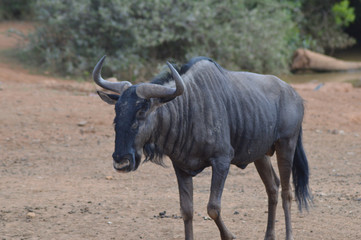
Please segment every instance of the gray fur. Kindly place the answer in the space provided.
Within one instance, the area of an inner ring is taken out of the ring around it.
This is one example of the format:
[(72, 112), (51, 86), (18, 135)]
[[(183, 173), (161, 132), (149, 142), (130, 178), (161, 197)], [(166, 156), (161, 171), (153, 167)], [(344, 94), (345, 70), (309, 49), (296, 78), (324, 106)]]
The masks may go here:
[(185, 171), (195, 171), (210, 165), (209, 158), (216, 155), (232, 156), (232, 164), (239, 166), (244, 166), (264, 156), (271, 148), (277, 139), (292, 136), (299, 131), (303, 116), (303, 101), (293, 89), (287, 84), (275, 77), (245, 72), (233, 72), (218, 68), (210, 61), (199, 61), (189, 71), (182, 76), (186, 87), (184, 94), (169, 102), (159, 107), (152, 113), (144, 126), (144, 133), (138, 136), (143, 138), (143, 134), (150, 137), (150, 141), (158, 146), (164, 154), (170, 157), (175, 165)]

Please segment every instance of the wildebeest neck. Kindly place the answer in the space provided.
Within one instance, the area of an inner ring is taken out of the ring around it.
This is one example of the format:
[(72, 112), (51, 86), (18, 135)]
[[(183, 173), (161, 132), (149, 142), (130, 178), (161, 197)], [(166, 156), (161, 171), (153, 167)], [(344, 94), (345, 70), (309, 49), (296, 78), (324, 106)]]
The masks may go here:
[[(186, 74), (182, 75), (186, 87), (184, 93), (172, 101), (161, 106), (152, 114), (147, 122), (152, 130), (150, 139), (158, 151), (167, 155), (171, 158), (173, 162), (187, 162), (188, 166), (191, 162), (196, 166), (190, 166), (191, 170), (197, 170), (203, 168), (206, 163), (202, 160), (207, 158), (216, 151), (229, 151), (229, 144), (220, 139), (229, 135), (228, 123), (226, 121), (227, 117), (220, 117), (227, 115), (227, 101), (224, 99), (227, 94), (215, 95), (217, 89), (222, 89), (221, 83), (223, 76), (217, 66), (208, 61), (198, 61)], [(199, 159), (196, 161), (190, 161), (190, 159)], [(166, 84), (172, 84), (170, 81)]]

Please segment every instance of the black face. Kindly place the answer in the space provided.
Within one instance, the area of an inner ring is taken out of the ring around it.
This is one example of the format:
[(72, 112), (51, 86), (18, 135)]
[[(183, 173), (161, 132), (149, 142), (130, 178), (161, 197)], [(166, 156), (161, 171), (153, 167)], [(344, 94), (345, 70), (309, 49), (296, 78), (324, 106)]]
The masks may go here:
[(137, 152), (134, 145), (135, 139), (138, 133), (140, 124), (144, 122), (146, 113), (150, 107), (150, 101), (138, 97), (135, 90), (137, 86), (132, 86), (125, 91), (119, 98), (115, 105), (116, 116), (114, 120), (115, 136), (115, 150), (113, 154), (113, 164), (114, 168), (118, 171), (123, 171), (127, 172), (136, 170), (140, 164), (141, 158)]

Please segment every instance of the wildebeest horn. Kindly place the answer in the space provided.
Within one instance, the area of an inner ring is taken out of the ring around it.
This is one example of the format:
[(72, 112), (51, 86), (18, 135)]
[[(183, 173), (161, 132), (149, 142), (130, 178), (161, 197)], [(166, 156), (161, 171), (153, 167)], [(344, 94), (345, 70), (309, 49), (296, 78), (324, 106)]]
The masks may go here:
[(173, 78), (175, 81), (176, 88), (165, 87), (165, 86), (154, 84), (142, 84), (137, 87), (136, 92), (138, 96), (146, 99), (155, 98), (161, 98), (165, 100), (163, 101), (169, 101), (180, 95), (184, 92), (184, 84), (183, 80), (175, 68), (168, 61), (167, 64), (171, 71)]
[(93, 78), (96, 84), (106, 89), (116, 92), (120, 94), (125, 90), (132, 85), (131, 83), (127, 81), (117, 82), (112, 82), (105, 80), (101, 77), (101, 72), (102, 66), (106, 56), (103, 56), (96, 65), (93, 71)]

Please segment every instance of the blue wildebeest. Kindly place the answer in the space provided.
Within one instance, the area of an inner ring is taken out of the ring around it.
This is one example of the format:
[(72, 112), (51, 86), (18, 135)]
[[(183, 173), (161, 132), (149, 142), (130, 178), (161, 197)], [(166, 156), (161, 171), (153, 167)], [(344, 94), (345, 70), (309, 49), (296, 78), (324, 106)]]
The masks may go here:
[[(193, 239), (193, 187), (192, 178), (207, 167), (212, 166), (212, 176), (210, 194), (207, 211), (218, 227), (222, 239), (233, 239), (234, 235), (227, 229), (221, 217), (221, 195), (231, 163), (243, 169), (253, 161), (265, 186), (268, 196), (268, 220), (265, 239), (275, 239), (275, 217), (279, 185), (283, 188), (281, 193), (286, 225), (286, 239), (293, 239), (291, 223), (291, 205), (292, 195), (290, 181), (292, 171), (295, 194), (300, 208), (306, 207), (310, 198), (308, 183), (309, 172), (307, 160), (302, 145), (302, 130), (301, 126), (304, 112), (303, 100), (289, 85), (274, 76), (257, 74), (246, 72), (236, 72), (225, 70), (212, 60), (204, 57), (195, 58), (179, 68), (167, 62), (170, 72), (156, 77), (149, 83), (132, 84), (126, 81), (113, 83), (105, 80), (101, 77), (101, 69), (105, 57), (103, 57), (94, 68), (93, 79), (100, 86), (119, 94), (109, 94), (99, 91), (97, 92), (105, 102), (115, 105), (115, 150), (113, 154), (113, 166), (117, 171), (126, 172), (137, 170), (143, 153), (146, 159), (162, 165), (162, 155), (167, 155), (171, 159), (178, 181), (181, 212), (183, 217), (186, 239)], [(281, 182), (278, 178), (269, 159), (276, 152)]]

